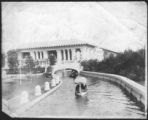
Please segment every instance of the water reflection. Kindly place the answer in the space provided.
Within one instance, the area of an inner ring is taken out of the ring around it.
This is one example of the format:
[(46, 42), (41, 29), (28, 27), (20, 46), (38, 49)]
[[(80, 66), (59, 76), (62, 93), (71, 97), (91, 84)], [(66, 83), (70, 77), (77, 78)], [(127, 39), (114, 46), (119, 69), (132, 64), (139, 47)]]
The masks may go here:
[(75, 96), (75, 100), (76, 106), (80, 109), (86, 107), (88, 104), (89, 100), (87, 96), (88, 95), (84, 96)]

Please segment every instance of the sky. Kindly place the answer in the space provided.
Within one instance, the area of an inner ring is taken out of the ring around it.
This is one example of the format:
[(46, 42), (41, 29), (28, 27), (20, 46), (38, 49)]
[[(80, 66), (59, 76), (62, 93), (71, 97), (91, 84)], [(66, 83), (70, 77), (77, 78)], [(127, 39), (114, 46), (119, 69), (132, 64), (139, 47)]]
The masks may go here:
[(25, 44), (29, 44), (37, 42), (46, 42), (64, 40), (68, 40), (75, 39), (88, 42), (96, 45), (96, 46), (104, 48), (118, 52), (122, 52), (128, 49), (137, 50), (141, 48), (146, 47), (147, 43), (147, 7), (145, 2), (2, 2), (2, 50), (7, 51), (11, 49), (15, 49), (20, 48)]

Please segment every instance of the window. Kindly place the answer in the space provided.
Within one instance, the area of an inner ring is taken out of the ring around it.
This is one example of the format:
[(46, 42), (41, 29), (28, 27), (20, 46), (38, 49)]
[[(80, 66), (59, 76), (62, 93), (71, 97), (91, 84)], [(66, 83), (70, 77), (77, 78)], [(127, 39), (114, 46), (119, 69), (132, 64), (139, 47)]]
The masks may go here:
[(27, 57), (28, 56), (30, 56), (30, 53), (28, 52), (23, 52), (22, 55), (23, 59)]
[(64, 60), (63, 50), (61, 50), (62, 60)]
[(81, 52), (80, 48), (78, 48), (77, 47), (76, 52)]
[(68, 52), (69, 51), (65, 50), (66, 58), (67, 61), (68, 59)]
[(38, 57), (40, 60), (40, 52), (38, 52)]
[(69, 50), (70, 56), (70, 60), (72, 60), (72, 52), (70, 48)]

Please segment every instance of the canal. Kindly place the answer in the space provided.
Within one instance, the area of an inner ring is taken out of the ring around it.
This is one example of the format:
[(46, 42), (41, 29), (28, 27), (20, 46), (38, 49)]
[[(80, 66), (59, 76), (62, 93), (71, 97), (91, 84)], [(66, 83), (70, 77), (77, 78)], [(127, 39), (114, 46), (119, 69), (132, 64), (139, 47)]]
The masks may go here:
[(106, 118), (110, 117), (115, 118), (144, 118), (145, 116), (144, 111), (141, 110), (140, 106), (137, 105), (135, 101), (131, 100), (131, 98), (127, 96), (123, 90), (119, 88), (119, 86), (113, 84), (106, 81), (100, 80), (97, 78), (87, 78), (88, 91), (88, 95), (84, 97), (76, 97), (75, 94), (75, 85), (73, 79), (68, 77), (64, 77), (62, 78), (63, 82), (60, 88), (56, 91), (50, 95), (28, 110), (20, 114), (19, 116), (24, 117), (62, 117), (67, 118), (65, 117), (71, 118), (75, 117), (76, 118)]

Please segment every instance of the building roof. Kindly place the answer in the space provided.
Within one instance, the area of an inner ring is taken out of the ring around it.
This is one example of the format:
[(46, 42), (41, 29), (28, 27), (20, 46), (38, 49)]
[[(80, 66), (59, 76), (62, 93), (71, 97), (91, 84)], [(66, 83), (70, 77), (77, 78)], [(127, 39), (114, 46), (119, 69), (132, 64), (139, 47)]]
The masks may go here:
[(28, 49), (43, 48), (50, 48), (61, 47), (76, 46), (80, 46), (85, 45), (90, 47), (94, 47), (92, 48), (97, 47), (95, 45), (88, 43), (84, 41), (74, 39), (72, 40), (61, 40), (53, 41), (39, 42), (32, 42), (25, 44), (22, 45), (24, 46), (21, 46), (17, 49), (21, 50)]
[(105, 51), (111, 52), (114, 53), (119, 54), (119, 52), (117, 52), (110, 50), (103, 48), (99, 48)]

